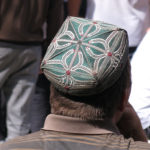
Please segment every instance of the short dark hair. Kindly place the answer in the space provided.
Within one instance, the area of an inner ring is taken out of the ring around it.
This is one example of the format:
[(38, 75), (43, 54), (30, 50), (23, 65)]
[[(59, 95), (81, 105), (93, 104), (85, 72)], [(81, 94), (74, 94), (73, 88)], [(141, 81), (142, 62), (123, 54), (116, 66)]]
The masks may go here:
[(130, 64), (129, 58), (125, 66), (119, 79), (112, 86), (101, 93), (99, 94), (85, 97), (81, 97), (66, 95), (57, 91), (52, 85), (51, 90), (51, 98), (50, 96), (51, 109), (52, 113), (59, 115), (82, 118), (82, 119), (87, 120), (102, 120), (108, 118), (112, 118), (117, 108), (121, 102), (123, 95), (125, 90), (131, 86)]

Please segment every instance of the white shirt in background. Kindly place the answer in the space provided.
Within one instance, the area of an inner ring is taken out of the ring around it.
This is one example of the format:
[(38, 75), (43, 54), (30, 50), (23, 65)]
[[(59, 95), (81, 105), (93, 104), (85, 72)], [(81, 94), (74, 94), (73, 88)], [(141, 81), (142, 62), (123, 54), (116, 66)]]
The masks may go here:
[(132, 47), (137, 46), (144, 36), (147, 29), (150, 25), (150, 15), (149, 0), (87, 0), (87, 11), (86, 18), (97, 20), (100, 20), (109, 23), (114, 24), (126, 30), (127, 30), (129, 37), (129, 46)]
[(131, 66), (132, 82), (131, 94), (129, 98), (130, 103), (132, 104), (139, 116), (144, 130), (146, 128), (149, 126), (150, 126), (150, 31), (147, 32), (147, 33), (140, 44), (132, 58), (131, 62)]

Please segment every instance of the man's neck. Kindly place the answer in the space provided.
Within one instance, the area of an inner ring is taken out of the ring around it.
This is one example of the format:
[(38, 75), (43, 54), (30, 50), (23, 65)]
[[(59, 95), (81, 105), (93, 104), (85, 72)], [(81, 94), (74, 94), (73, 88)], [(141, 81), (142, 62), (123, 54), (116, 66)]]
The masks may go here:
[(83, 120), (79, 118), (70, 117), (58, 115), (50, 114), (46, 119), (43, 130), (44, 129), (47, 130), (51, 130), (55, 131), (71, 133), (86, 134), (95, 134), (114, 133), (119, 134), (119, 131), (115, 125), (109, 119), (104, 121), (100, 120), (93, 121), (89, 121)]

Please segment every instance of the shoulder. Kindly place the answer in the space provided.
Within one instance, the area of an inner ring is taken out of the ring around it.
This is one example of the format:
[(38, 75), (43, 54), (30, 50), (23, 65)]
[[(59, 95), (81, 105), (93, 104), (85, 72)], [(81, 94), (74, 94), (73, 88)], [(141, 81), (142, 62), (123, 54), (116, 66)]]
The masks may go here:
[(40, 147), (44, 144), (40, 144), (44, 141), (43, 132), (44, 131), (40, 131), (32, 134), (29, 134), (25, 136), (21, 136), (9, 141), (4, 143), (0, 145), (0, 150), (20, 150), (20, 147), (22, 150), (22, 148), (26, 150), (32, 150), (30, 149), (35, 150), (41, 148), (39, 149), (43, 149)]
[(134, 139), (132, 138), (125, 138), (123, 137), (125, 136), (121, 135), (111, 134), (113, 135), (106, 136), (105, 142), (107, 143), (107, 146), (104, 146), (109, 148), (110, 149), (116, 148), (114, 149), (118, 150), (126, 149), (131, 150), (150, 150), (150, 144), (146, 142), (134, 141)]
[(150, 150), (150, 144), (145, 142), (141, 142), (139, 141), (137, 142), (131, 143), (130, 145), (130, 149), (143, 150)]
[(125, 146), (127, 149), (132, 150), (150, 150), (150, 144), (146, 142), (138, 141), (134, 141), (134, 139), (132, 138), (127, 138), (129, 139), (124, 138), (123, 134), (122, 137), (120, 141), (120, 146), (121, 144), (123, 148)]

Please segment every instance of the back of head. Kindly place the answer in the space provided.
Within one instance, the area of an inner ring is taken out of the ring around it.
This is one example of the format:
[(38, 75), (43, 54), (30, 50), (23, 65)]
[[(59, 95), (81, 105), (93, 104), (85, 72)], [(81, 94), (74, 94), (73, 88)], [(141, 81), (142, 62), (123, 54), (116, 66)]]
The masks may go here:
[(113, 114), (116, 108), (120, 102), (123, 95), (123, 91), (130, 85), (130, 70), (128, 56), (128, 39), (126, 31), (117, 27), (113, 25), (98, 21), (94, 21), (81, 18), (73, 17), (68, 17), (50, 45), (44, 58), (42, 62), (41, 67), (43, 71), (46, 76), (51, 82), (53, 87), (51, 89), (51, 99), (52, 113), (70, 116), (77, 117), (88, 120), (110, 118)]

